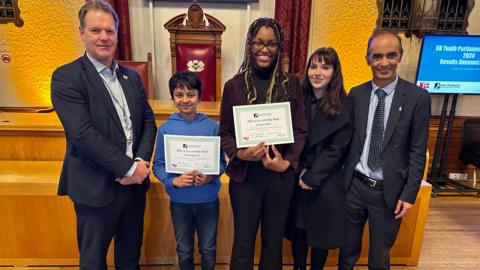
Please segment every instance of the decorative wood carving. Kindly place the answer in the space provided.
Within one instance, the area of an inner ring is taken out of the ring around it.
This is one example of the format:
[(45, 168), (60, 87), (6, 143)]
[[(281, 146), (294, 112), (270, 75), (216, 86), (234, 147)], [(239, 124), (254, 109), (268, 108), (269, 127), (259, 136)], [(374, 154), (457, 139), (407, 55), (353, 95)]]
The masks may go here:
[(24, 21), (20, 18), (20, 10), (18, 6), (18, 0), (0, 0), (0, 23), (4, 24), (9, 23), (14, 23), (14, 25), (18, 27), (22, 27), (24, 25)]
[(209, 14), (205, 14), (199, 4), (194, 1), (188, 9), (188, 13), (184, 13), (176, 16), (164, 24), (165, 29), (169, 30), (170, 36), (170, 45), (171, 55), (172, 73), (177, 72), (176, 61), (176, 47), (180, 44), (209, 44), (215, 46), (216, 68), (216, 84), (215, 97), (218, 102), (221, 98), (221, 35), (226, 30), (226, 26), (217, 19)]
[(420, 37), (425, 33), (454, 34), (467, 34), (468, 18), (474, 6), (474, 0), (377, 0), (378, 15), (377, 22), (377, 28), (388, 29), (405, 33), (407, 37), (413, 34)]

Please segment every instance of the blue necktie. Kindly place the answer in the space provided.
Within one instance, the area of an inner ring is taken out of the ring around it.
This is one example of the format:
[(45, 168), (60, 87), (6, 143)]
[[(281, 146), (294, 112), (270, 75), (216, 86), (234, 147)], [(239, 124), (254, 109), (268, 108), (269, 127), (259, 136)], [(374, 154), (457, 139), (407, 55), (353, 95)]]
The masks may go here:
[(371, 171), (376, 171), (381, 168), (381, 154), (383, 142), (384, 128), (385, 102), (386, 92), (382, 89), (377, 89), (375, 92), (378, 98), (378, 103), (375, 112), (372, 127), (370, 139), (370, 144), (367, 164)]

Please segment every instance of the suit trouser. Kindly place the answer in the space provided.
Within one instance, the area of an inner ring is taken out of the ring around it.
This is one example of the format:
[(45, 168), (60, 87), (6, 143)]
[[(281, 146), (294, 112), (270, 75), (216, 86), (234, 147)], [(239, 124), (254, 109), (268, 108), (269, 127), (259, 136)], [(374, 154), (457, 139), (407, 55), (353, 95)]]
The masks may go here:
[(146, 199), (146, 195), (145, 191), (132, 186), (118, 186), (113, 202), (104, 207), (93, 207), (74, 203), (77, 220), (77, 238), (80, 255), (80, 270), (88, 270), (107, 269), (106, 260), (107, 251), (111, 241), (114, 237), (114, 245), (115, 263), (116, 269), (139, 269), (140, 250), (143, 236), (143, 222)]
[(394, 243), (401, 224), (401, 219), (395, 219), (394, 209), (387, 207), (384, 197), (383, 190), (375, 189), (367, 186), (354, 176), (346, 197), (347, 242), (344, 247), (340, 249), (339, 264), (339, 269), (345, 270), (352, 269), (360, 256), (362, 244), (362, 237), (365, 224), (368, 219), (369, 225), (369, 246), (368, 265), (369, 269), (390, 269), (390, 250)]
[(281, 174), (270, 171), (264, 169), (260, 162), (254, 163), (250, 162), (245, 182), (239, 183), (231, 180), (229, 186), (229, 190), (234, 219), (234, 239), (231, 260), (230, 269), (235, 270), (248, 270), (253, 269), (256, 234), (261, 223), (261, 252), (260, 257), (259, 270), (278, 270), (282, 269), (282, 244), (286, 221), (289, 210), (291, 197), (294, 187), (295, 179), (293, 174)]

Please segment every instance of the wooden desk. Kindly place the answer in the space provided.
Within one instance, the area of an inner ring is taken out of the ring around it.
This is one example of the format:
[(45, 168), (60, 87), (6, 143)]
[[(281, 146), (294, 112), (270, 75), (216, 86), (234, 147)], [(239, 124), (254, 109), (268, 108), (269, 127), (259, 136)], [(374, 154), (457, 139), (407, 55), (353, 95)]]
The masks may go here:
[[(25, 266), (30, 265), (76, 265), (78, 261), (75, 231), (75, 216), (71, 201), (66, 197), (56, 196), (59, 174), (65, 150), (64, 131), (55, 113), (36, 114), (32, 113), (0, 113), (0, 138), (3, 148), (0, 154), (0, 229), (0, 266), (7, 265)], [(170, 218), (168, 197), (159, 181), (153, 178), (152, 187), (149, 191), (145, 219), (145, 230), (142, 264), (155, 264), (172, 263), (176, 262), (175, 243)], [(423, 235), (430, 197), (431, 188), (429, 184), (423, 183), (416, 203), (411, 214), (404, 220), (396, 243), (391, 253), (393, 264), (417, 265)], [(227, 177), (222, 177), (223, 186), (220, 191), (220, 215), (218, 236), (217, 262), (222, 263), (229, 263), (233, 231), (233, 219), (229, 198)], [(176, 109), (171, 101), (152, 100), (151, 104), (158, 124), (162, 123)], [(220, 102), (201, 102), (198, 110), (218, 121)], [(284, 242), (284, 263), (292, 263), (289, 242)], [(367, 244), (365, 240), (360, 263), (366, 263)], [(332, 252), (327, 264), (336, 264), (336, 252)], [(256, 256), (258, 262), (259, 246), (258, 240)], [(111, 254), (108, 261), (112, 265)]]
[(0, 160), (63, 160), (65, 152), (65, 136), (63, 128), (56, 114), (54, 113), (0, 113), (0, 138), (3, 148), (0, 152)]
[[(38, 265), (78, 265), (78, 254), (76, 240), (76, 226), (75, 215), (72, 203), (68, 197), (56, 195), (59, 176), (62, 165), (62, 161), (0, 161), (0, 229), (0, 266), (11, 266), (22, 267)], [(144, 244), (142, 250), (142, 264), (172, 264), (176, 263), (175, 240), (170, 218), (169, 205), (169, 199), (162, 184), (152, 176), (152, 185), (148, 193), (145, 216), (144, 237)], [(217, 254), (219, 262), (228, 262), (231, 248), (233, 221), (228, 194), (228, 184), (223, 184), (219, 194), (220, 204), (220, 217), (218, 235), (218, 250)], [(108, 261), (109, 265), (113, 265), (112, 255), (109, 251)]]
[[(0, 152), (0, 160), (39, 160), (59, 161), (63, 160), (66, 146), (63, 128), (55, 112), (50, 113), (0, 113), (0, 139), (4, 148)], [(157, 126), (164, 122), (171, 114), (177, 111), (171, 100), (149, 100), (154, 112)], [(217, 121), (219, 120), (220, 102), (201, 102), (198, 106), (198, 111), (204, 113), (208, 116)]]
[[(55, 195), (62, 161), (0, 161), (0, 234), (0, 266), (71, 265), (78, 265), (78, 257), (75, 230), (76, 226), (73, 206), (68, 197)], [(170, 219), (169, 200), (162, 184), (152, 176), (152, 186), (148, 193), (145, 216), (144, 239), (141, 264), (172, 264), (176, 262), (174, 235)], [(391, 253), (393, 264), (417, 265), (418, 261), (430, 196), (431, 185), (423, 183), (416, 203), (410, 215), (404, 219), (397, 241)], [(219, 195), (220, 211), (218, 234), (217, 263), (228, 263), (233, 239), (233, 220), (228, 191), (228, 179), (223, 176)], [(290, 244), (284, 240), (284, 264), (292, 263)], [(332, 252), (327, 262), (330, 266), (336, 263), (337, 252)], [(364, 250), (359, 263), (366, 263), (367, 244), (364, 240)], [(259, 242), (257, 238), (256, 260), (258, 263), (259, 249)], [(111, 252), (108, 257), (109, 265), (113, 265)]]

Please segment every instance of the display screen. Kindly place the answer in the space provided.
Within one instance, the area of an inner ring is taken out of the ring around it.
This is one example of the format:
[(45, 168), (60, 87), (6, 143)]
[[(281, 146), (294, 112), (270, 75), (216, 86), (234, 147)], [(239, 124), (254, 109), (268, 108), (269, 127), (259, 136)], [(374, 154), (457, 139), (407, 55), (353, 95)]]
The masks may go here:
[(425, 35), (422, 44), (417, 72), (416, 84), (422, 88), (427, 90), (431, 93), (438, 94), (480, 94), (480, 36), (457, 36), (435, 35)]

